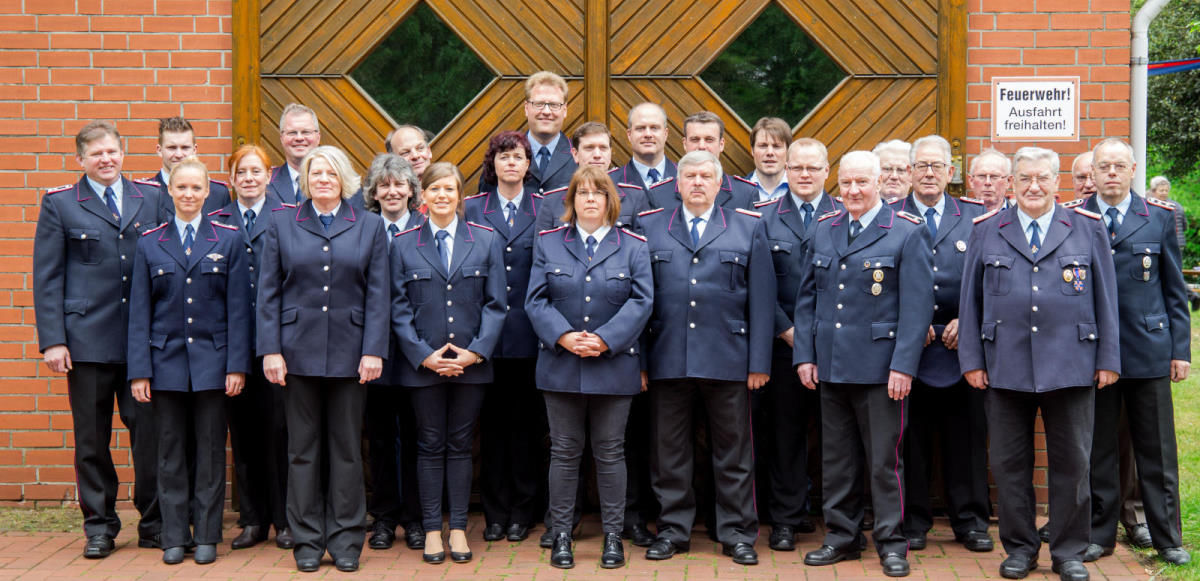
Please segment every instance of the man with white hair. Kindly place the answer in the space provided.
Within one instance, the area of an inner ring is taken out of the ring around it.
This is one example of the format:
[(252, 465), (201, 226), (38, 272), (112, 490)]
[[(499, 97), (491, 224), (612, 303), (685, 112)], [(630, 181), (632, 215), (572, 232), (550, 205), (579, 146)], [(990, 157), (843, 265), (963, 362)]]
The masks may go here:
[(876, 145), (873, 151), (880, 159), (882, 180), (880, 187), (880, 194), (885, 203), (889, 203), (897, 199), (901, 199), (908, 195), (911, 187), (910, 162), (911, 144), (901, 140), (889, 140)]
[(1008, 194), (1011, 184), (1011, 161), (1006, 155), (989, 147), (974, 157), (970, 163), (968, 181), (969, 190), (972, 197), (982, 202), (986, 211), (1005, 208), (1009, 205)]
[(862, 483), (867, 473), (876, 522), (872, 537), (885, 575), (896, 577), (909, 575), (908, 544), (902, 529), (904, 465), (897, 451), (902, 444), (909, 395), (934, 308), (930, 236), (922, 218), (884, 205), (879, 197), (880, 159), (872, 152), (854, 151), (841, 157), (837, 181), (845, 208), (819, 216), (806, 252), (794, 317), (794, 328), (813, 331), (795, 333), (793, 361), (802, 384), (809, 389), (816, 389), (819, 381), (822, 425), (823, 509), (827, 533), (820, 548), (804, 555), (806, 565), (822, 566), (860, 557), (865, 542), (860, 531), (863, 512)]

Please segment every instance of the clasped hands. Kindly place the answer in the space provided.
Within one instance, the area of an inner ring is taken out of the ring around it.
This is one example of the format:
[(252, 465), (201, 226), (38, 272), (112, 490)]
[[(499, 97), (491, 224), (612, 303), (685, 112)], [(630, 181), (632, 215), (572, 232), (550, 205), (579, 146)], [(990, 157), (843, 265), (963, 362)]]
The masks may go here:
[(572, 332), (565, 333), (558, 339), (557, 343), (570, 352), (582, 358), (587, 357), (596, 357), (606, 352), (609, 348), (603, 339), (594, 333), (590, 333), (586, 331)]
[(462, 374), (465, 368), (482, 361), (482, 357), (471, 351), (457, 346), (451, 343), (447, 343), (432, 353), (422, 362), (422, 366), (427, 368), (444, 377), (454, 377)]

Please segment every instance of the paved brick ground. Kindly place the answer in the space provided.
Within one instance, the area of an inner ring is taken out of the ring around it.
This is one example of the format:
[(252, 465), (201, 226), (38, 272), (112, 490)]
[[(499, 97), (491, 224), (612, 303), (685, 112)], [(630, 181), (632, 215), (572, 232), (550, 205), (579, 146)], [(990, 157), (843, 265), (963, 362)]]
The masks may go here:
[[(402, 547), (402, 542), (389, 551), (364, 550), (359, 573), (340, 574), (327, 559), (317, 574), (296, 573), (290, 551), (277, 550), (271, 542), (249, 550), (231, 552), (227, 543), (220, 548), (217, 563), (200, 567), (189, 561), (175, 567), (161, 564), (161, 551), (137, 549), (134, 528), (127, 526), (117, 540), (118, 550), (107, 559), (94, 561), (81, 558), (83, 540), (77, 533), (0, 533), (0, 579), (110, 579), (114, 580), (217, 579), (256, 580), (335, 578), (365, 580), (400, 579), (499, 579), (517, 581), (541, 581), (549, 579), (667, 581), (718, 579), (848, 581), (885, 578), (871, 552), (864, 553), (864, 560), (820, 568), (803, 566), (802, 553), (819, 546), (821, 533), (802, 535), (797, 552), (771, 552), (765, 545), (765, 538), (759, 541), (760, 565), (752, 567), (735, 566), (701, 531), (692, 538), (691, 552), (661, 563), (644, 560), (643, 550), (632, 546), (626, 568), (611, 571), (598, 568), (601, 541), (597, 519), (586, 519), (576, 549), (577, 567), (566, 572), (548, 566), (546, 552), (536, 545), (540, 527), (523, 543), (481, 541), (482, 515), (473, 514), (468, 533), (476, 559), (468, 564), (425, 565), (417, 552)], [(970, 553), (955, 542), (946, 522), (936, 524), (926, 550), (910, 554), (914, 579), (943, 580), (997, 578), (1002, 552)], [(1128, 548), (1120, 544), (1113, 556), (1089, 565), (1093, 580), (1144, 580), (1152, 576)], [(1050, 572), (1048, 550), (1043, 546), (1039, 569), (1028, 578), (1033, 581), (1058, 578)], [(136, 521), (135, 514), (122, 514), (125, 523)], [(233, 515), (227, 515), (226, 527), (233, 527)], [(227, 542), (238, 532), (231, 529), (226, 535)]]

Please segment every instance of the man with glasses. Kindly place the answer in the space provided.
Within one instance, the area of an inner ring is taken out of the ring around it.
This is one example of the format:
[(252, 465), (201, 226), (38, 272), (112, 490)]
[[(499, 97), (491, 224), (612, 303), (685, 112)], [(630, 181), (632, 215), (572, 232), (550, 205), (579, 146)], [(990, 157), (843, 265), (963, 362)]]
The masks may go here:
[(1095, 431), (1091, 448), (1091, 534), (1084, 561), (1093, 561), (1112, 552), (1116, 539), (1116, 527), (1121, 507), (1117, 427), (1122, 404), (1127, 412), (1129, 431), (1138, 470), (1138, 481), (1151, 538), (1161, 560), (1180, 566), (1190, 561), (1189, 553), (1181, 547), (1179, 483), (1171, 383), (1186, 380), (1190, 366), (1190, 325), (1186, 286), (1181, 270), (1181, 257), (1175, 232), (1173, 207), (1154, 198), (1141, 196), (1130, 189), (1136, 167), (1132, 147), (1119, 139), (1106, 139), (1093, 149), (1092, 171), (1098, 194), (1077, 205), (1103, 216), (1117, 274), (1117, 289), (1119, 294), (1121, 378), (1114, 385), (1095, 394)]
[(983, 151), (972, 159), (969, 169), (970, 173), (968, 183), (971, 196), (983, 203), (985, 211), (1008, 208), (1008, 192), (1011, 185), (1011, 162), (1007, 156), (991, 147)]
[(1041, 412), (1048, 458), (1049, 511), (1054, 525), (1049, 543), (1053, 570), (1064, 581), (1087, 581), (1090, 575), (1082, 560), (1089, 541), (1089, 455), (1094, 427), (1093, 405), (1097, 387), (1102, 390), (1116, 381), (1122, 367), (1118, 339), (1117, 282), (1107, 233), (1099, 215), (1081, 208), (1068, 209), (1054, 203), (1059, 181), (1059, 157), (1053, 150), (1025, 146), (1014, 154), (1015, 207), (978, 217), (967, 245), (959, 313), (959, 364), (970, 386), (984, 391), (990, 443), (991, 471), (998, 489), (999, 535), (1008, 557), (999, 565), (1002, 577), (1021, 580), (1036, 568), (1040, 544), (1035, 522), (1036, 504), (1033, 484), (1036, 416)]
[(281, 203), (298, 204), (305, 199), (300, 187), (300, 164), (306, 155), (314, 148), (320, 145), (320, 133), (318, 117), (311, 108), (297, 103), (289, 103), (280, 115), (279, 125), (281, 148), (284, 153), (286, 164), (273, 168), (268, 188), (268, 194), (275, 196)]
[(923, 550), (933, 522), (930, 487), (934, 463), (935, 439), (940, 445), (947, 512), (956, 540), (971, 551), (984, 552), (993, 550), (993, 541), (987, 533), (990, 505), (987, 474), (987, 430), (982, 393), (967, 386), (958, 368), (958, 312), (963, 264), (974, 219), (984, 213), (982, 202), (951, 196), (944, 190), (954, 175), (949, 142), (940, 136), (932, 135), (915, 140), (911, 151), (913, 194), (892, 203), (892, 207), (923, 217), (932, 238), (934, 317), (925, 337), (921, 359), (910, 400), (908, 432), (904, 440), (904, 532), (911, 550)]
[[(540, 194), (569, 185), (570, 180), (578, 165), (572, 157), (570, 139), (561, 131), (568, 112), (568, 88), (565, 80), (557, 74), (547, 71), (539, 71), (528, 78), (525, 84), (526, 99), (524, 109), (528, 125), (527, 136), (533, 155), (526, 179), (528, 186)], [(480, 181), (480, 191), (484, 190), (481, 176)]]
[(877, 144), (873, 151), (880, 159), (882, 175), (882, 182), (880, 188), (881, 196), (887, 204), (908, 195), (911, 187), (910, 164), (911, 144), (901, 140), (891, 140)]
[(1093, 196), (1097, 190), (1097, 186), (1093, 176), (1092, 166), (1093, 152), (1090, 151), (1077, 155), (1072, 165), (1072, 179), (1074, 195), (1074, 199), (1084, 199)]
[(677, 170), (675, 164), (665, 157), (665, 147), (669, 132), (666, 112), (659, 104), (644, 102), (631, 108), (628, 115), (627, 136), (632, 154), (632, 159), (624, 166), (608, 173), (615, 183), (629, 184), (643, 188), (648, 194), (651, 187), (676, 176)]
[(818, 217), (844, 207), (823, 189), (829, 174), (828, 154), (825, 144), (810, 138), (800, 138), (790, 143), (785, 166), (790, 194), (755, 205), (762, 214), (775, 269), (778, 290), (774, 321), (774, 339), (771, 380), (752, 395), (752, 405), (756, 466), (760, 497), (766, 495), (766, 503), (759, 502), (760, 513), (767, 515), (772, 526), (769, 542), (770, 549), (780, 551), (795, 550), (795, 533), (812, 533), (816, 528), (808, 516), (810, 481), (808, 475), (808, 419), (819, 418), (819, 401), (815, 392), (805, 389), (792, 369), (795, 327), (793, 322), (803, 263), (805, 245), (815, 229)]

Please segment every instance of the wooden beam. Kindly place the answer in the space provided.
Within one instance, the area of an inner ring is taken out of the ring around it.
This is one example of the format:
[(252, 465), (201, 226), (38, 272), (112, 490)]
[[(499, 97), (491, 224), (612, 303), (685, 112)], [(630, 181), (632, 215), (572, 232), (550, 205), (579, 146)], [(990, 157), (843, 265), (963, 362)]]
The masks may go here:
[(586, 0), (585, 17), (585, 39), (584, 50), (586, 113), (585, 119), (608, 124), (609, 104), (609, 19), (608, 0)]
[(952, 161), (958, 169), (950, 188), (952, 192), (961, 195), (964, 191), (966, 127), (967, 45), (967, 12), (965, 0), (940, 0), (938, 14), (938, 80), (937, 103), (937, 133), (947, 139), (951, 145)]
[(233, 136), (235, 146), (258, 142), (260, 135), (261, 88), (260, 83), (260, 0), (233, 0)]

